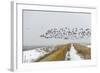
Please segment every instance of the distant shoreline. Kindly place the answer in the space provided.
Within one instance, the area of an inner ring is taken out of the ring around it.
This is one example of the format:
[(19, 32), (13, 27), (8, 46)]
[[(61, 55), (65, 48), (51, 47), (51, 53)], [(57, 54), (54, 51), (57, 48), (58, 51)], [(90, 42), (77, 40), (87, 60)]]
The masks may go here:
[[(23, 46), (22, 51), (32, 50), (38, 48), (40, 48), (49, 47), (47, 48), (56, 46), (60, 45), (60, 44), (57, 45), (53, 45), (43, 46), (45, 45), (37, 46)], [(86, 45), (91, 45), (91, 43), (79, 43), (77, 44)], [(61, 44), (61, 46), (62, 45), (64, 44)], [(73, 43), (72, 42), (72, 44), (73, 44)]]

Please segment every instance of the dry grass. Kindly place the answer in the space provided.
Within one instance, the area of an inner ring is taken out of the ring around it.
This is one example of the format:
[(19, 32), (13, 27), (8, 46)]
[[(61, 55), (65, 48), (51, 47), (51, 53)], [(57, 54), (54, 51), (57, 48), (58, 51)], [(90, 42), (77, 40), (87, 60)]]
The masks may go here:
[(68, 50), (69, 52), (69, 50), (71, 46), (70, 44), (65, 44), (67, 45), (64, 45), (56, 47), (57, 49), (58, 50), (54, 51), (51, 53), (47, 55), (46, 55), (38, 60), (36, 61), (56, 61), (65, 60), (65, 57)]
[(91, 59), (91, 48), (89, 48), (85, 46), (78, 44), (73, 44), (74, 48), (78, 51), (77, 52), (82, 58), (87, 59)]

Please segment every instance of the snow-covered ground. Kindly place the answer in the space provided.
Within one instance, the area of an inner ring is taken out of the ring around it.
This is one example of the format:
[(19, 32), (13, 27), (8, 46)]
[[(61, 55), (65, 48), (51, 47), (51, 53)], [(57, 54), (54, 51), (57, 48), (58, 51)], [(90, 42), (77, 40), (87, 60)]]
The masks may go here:
[(69, 60), (68, 59), (73, 61), (74, 60), (82, 60), (82, 58), (80, 58), (80, 57), (77, 53), (77, 52), (73, 46), (72, 44), (69, 52), (67, 52), (65, 60)]
[[(43, 48), (38, 48), (31, 50), (23, 51), (23, 63), (28, 63), (36, 61), (38, 58), (42, 57), (47, 54), (53, 51), (53, 50), (57, 50), (56, 49), (55, 47), (43, 47), (45, 48), (41, 47)], [(84, 59), (80, 58), (79, 54), (77, 54), (77, 52), (73, 46), (72, 44), (70, 50), (70, 51), (66, 53), (65, 61), (66, 60), (67, 61), (68, 60), (72, 61), (77, 60), (82, 60)], [(91, 46), (86, 46), (89, 47)]]
[(30, 50), (28, 51), (24, 51), (23, 54), (23, 60), (24, 64), (26, 61), (27, 63), (30, 62), (35, 61), (38, 57), (43, 56), (43, 54), (35, 50)]
[(47, 47), (43, 48), (38, 48), (31, 50), (23, 51), (23, 63), (28, 63), (36, 61), (37, 59), (44, 56), (44, 55), (49, 53), (56, 49), (57, 48), (51, 47), (47, 48), (49, 47), (45, 48)]

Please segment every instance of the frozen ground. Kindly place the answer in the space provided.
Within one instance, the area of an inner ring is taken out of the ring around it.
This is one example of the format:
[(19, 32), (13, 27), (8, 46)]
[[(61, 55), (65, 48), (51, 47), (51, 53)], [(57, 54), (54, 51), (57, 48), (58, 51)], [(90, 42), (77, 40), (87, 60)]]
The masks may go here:
[(24, 63), (28, 62), (26, 63), (31, 62), (33, 62), (39, 58), (44, 56), (45, 54), (49, 54), (48, 53), (53, 51), (54, 50), (56, 49), (53, 47), (49, 48), (51, 47), (47, 48), (38, 48), (31, 50), (23, 51), (23, 61)]
[(43, 54), (35, 50), (30, 50), (28, 51), (24, 51), (23, 54), (23, 60), (24, 64), (26, 61), (27, 63), (30, 62), (35, 61), (38, 57), (43, 56)]
[[(23, 61), (24, 63), (28, 63), (36, 61), (38, 58), (42, 57), (47, 54), (53, 51), (54, 49), (55, 51), (55, 47), (48, 47), (50, 48), (46, 47), (48, 48), (44, 47), (46, 48), (41, 47), (43, 48), (38, 48), (31, 50), (23, 51)], [(72, 44), (70, 50), (70, 51), (66, 53), (65, 61), (66, 60), (74, 61), (77, 60), (82, 60), (84, 59), (80, 58), (79, 54), (77, 54), (77, 52), (73, 46)], [(86, 47), (91, 47), (89, 45)]]
[(72, 44), (71, 47), (71, 48), (69, 52), (67, 52), (65, 60), (69, 60), (68, 59), (73, 61), (74, 60), (82, 60), (82, 58), (80, 58), (80, 57), (77, 53), (77, 52), (73, 46)]

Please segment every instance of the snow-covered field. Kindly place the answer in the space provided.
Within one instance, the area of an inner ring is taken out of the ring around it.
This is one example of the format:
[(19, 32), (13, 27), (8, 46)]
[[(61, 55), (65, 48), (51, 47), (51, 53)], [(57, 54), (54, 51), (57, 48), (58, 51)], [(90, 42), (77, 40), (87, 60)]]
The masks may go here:
[(68, 60), (69, 59), (73, 61), (74, 60), (82, 60), (82, 58), (80, 58), (80, 57), (77, 53), (77, 52), (73, 46), (72, 44), (69, 52), (67, 52), (65, 60)]
[(49, 47), (45, 48), (38, 48), (31, 50), (23, 51), (23, 61), (24, 63), (28, 62), (26, 63), (31, 62), (33, 62), (37, 60), (38, 58), (42, 57), (47, 54), (51, 52), (57, 48), (51, 47), (47, 48)]
[[(23, 63), (27, 63), (34, 62), (41, 57), (42, 57), (47, 54), (57, 49), (54, 47), (43, 47), (41, 48), (36, 48), (32, 50), (23, 51)], [(70, 50), (70, 51), (66, 53), (65, 61), (69, 60), (71, 61), (80, 60), (84, 60), (79, 56), (81, 55), (77, 54), (77, 52), (73, 46), (72, 44)], [(87, 47), (90, 47), (90, 45), (87, 45)]]

